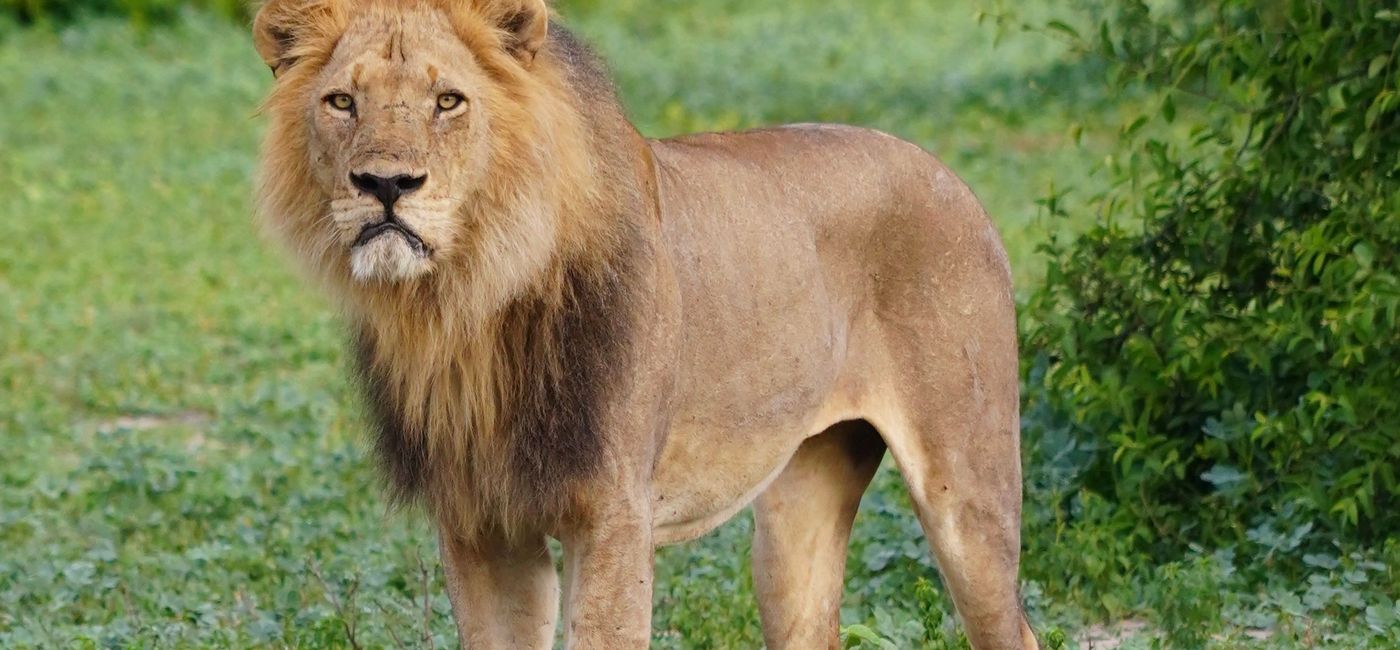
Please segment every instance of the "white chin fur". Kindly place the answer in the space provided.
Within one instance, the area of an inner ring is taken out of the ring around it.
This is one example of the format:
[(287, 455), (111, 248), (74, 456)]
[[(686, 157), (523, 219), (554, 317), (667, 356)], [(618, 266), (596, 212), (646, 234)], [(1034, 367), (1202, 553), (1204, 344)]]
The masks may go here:
[(350, 258), (352, 275), (357, 281), (366, 282), (375, 280), (392, 281), (408, 280), (422, 275), (428, 270), (429, 261), (418, 253), (397, 233), (386, 233), (370, 241), (353, 249)]

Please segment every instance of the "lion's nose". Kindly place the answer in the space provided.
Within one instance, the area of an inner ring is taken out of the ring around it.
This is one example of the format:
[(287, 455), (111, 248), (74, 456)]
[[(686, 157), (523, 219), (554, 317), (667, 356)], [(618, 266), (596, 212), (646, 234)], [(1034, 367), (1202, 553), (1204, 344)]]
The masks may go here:
[(351, 172), (350, 179), (355, 187), (366, 193), (376, 197), (382, 203), (386, 209), (391, 208), (400, 197), (410, 193), (422, 187), (426, 180), (426, 175), (416, 176), (405, 174), (389, 177), (385, 177), (367, 173), (359, 174)]

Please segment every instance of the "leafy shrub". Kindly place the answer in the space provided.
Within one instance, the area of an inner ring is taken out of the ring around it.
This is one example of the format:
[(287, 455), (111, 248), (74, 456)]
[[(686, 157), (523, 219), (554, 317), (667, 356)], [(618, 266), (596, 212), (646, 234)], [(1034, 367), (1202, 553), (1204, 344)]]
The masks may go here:
[(137, 24), (163, 23), (173, 19), (184, 7), (210, 11), (221, 16), (237, 19), (249, 19), (255, 0), (0, 0), (0, 16), (8, 16), (22, 23), (64, 23), (88, 15), (124, 15)]
[[(1071, 478), (1060, 490), (1069, 499), (1082, 489), (1114, 501), (1118, 521), (1140, 548), (1166, 556), (1192, 542), (1243, 543), (1272, 530), (1342, 533), (1368, 543), (1383, 539), (1400, 526), (1400, 400), (1400, 263), (1400, 58), (1400, 15), (1390, 3), (1359, 0), (1231, 0), (1205, 5), (1127, 1), (1103, 9), (1094, 36), (1082, 37), (1069, 24), (1053, 23), (1051, 29), (1071, 39), (1084, 56), (1104, 56), (1113, 62), (1112, 86), (1158, 92), (1153, 108), (1124, 127), (1121, 154), (1109, 164), (1117, 184), (1086, 206), (1104, 217), (1100, 225), (1068, 241), (1052, 239), (1043, 249), (1049, 259), (1045, 283), (1027, 301), (1022, 325), (1034, 462), (1069, 462)], [(1061, 194), (1043, 201), (1051, 215), (1074, 210)]]

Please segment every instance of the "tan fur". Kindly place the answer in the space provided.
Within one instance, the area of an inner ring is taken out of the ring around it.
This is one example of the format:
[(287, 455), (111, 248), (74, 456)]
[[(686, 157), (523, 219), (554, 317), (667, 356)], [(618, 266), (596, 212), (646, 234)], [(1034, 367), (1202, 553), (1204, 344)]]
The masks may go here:
[[(439, 526), (444, 563), (462, 641), (475, 647), (541, 647), (550, 644), (559, 596), (543, 540), (552, 535), (565, 544), (565, 641), (572, 647), (643, 647), (649, 639), (651, 546), (700, 535), (758, 496), (755, 572), (769, 647), (834, 645), (844, 550), (856, 504), (886, 445), (899, 463), (975, 646), (1035, 647), (1015, 597), (1020, 499), (1014, 325), (1005, 255), (974, 197), (937, 160), (894, 137), (847, 127), (812, 126), (664, 141), (646, 141), (626, 122), (601, 67), (571, 37), (550, 27), (544, 0), (271, 0), (254, 20), (255, 45), (278, 79), (263, 109), (270, 118), (257, 197), (267, 229), (339, 300), (354, 331), (382, 463), (399, 497), (423, 502)], [(356, 175), (425, 179), (388, 207), (351, 181)], [(467, 98), (450, 112), (435, 108), (444, 92)], [(388, 217), (402, 228), (363, 240)], [(336, 109), (329, 97), (352, 95), (354, 111)]]

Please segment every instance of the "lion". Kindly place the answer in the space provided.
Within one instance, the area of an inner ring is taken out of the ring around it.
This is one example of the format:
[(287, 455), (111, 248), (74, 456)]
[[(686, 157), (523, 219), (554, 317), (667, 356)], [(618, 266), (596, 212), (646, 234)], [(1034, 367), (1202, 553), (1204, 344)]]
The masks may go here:
[[(255, 47), (276, 77), (263, 111), (268, 119), (257, 193), (261, 221), (344, 311), (379, 461), (394, 502), (420, 505), (436, 526), (446, 584), (462, 646), (477, 648), (551, 647), (561, 615), (566, 648), (642, 648), (649, 643), (654, 548), (703, 535), (751, 503), (754, 511), (753, 579), (768, 648), (839, 647), (839, 606), (848, 540), (860, 498), (888, 450), (902, 475), (973, 647), (1036, 648), (1017, 593), (1021, 491), (1016, 327), (1008, 258), (993, 225), (968, 186), (922, 148), (877, 131), (839, 125), (796, 125), (742, 132), (647, 140), (627, 121), (602, 62), (553, 18), (545, 0), (267, 0), (253, 21)], [(551, 557), (549, 537), (563, 545), (562, 584)]]

